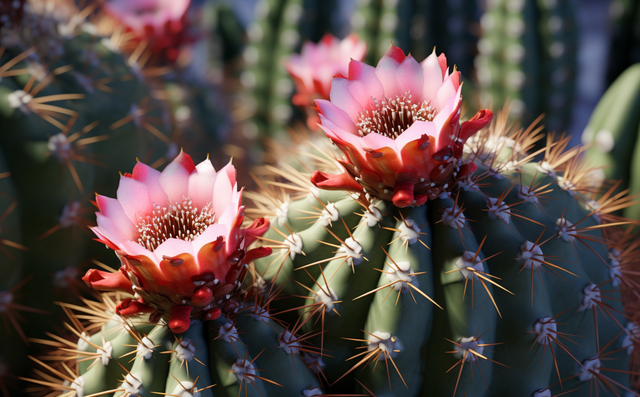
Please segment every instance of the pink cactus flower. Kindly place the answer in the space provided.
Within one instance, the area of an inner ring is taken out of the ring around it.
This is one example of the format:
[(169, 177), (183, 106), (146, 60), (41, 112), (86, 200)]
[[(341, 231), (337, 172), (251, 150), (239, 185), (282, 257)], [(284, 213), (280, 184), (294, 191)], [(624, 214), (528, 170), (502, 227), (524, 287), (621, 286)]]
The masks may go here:
[(128, 30), (134, 34), (136, 43), (145, 40), (154, 55), (161, 52), (164, 57), (172, 62), (178, 55), (179, 46), (194, 40), (186, 32), (185, 16), (191, 0), (110, 0), (103, 5), (106, 12), (125, 26)]
[(236, 306), (232, 298), (239, 289), (250, 261), (270, 254), (270, 248), (248, 249), (249, 245), (269, 228), (269, 222), (262, 217), (246, 228), (242, 228), (244, 208), (241, 204), (242, 191), (238, 191), (233, 166), (229, 164), (217, 172), (208, 159), (195, 166), (189, 154), (181, 153), (161, 173), (142, 163), (137, 163), (132, 172), (121, 177), (116, 199), (97, 195), (97, 226), (92, 229), (100, 241), (115, 251), (121, 262), (119, 272), (112, 273), (91, 269), (83, 278), (87, 285), (99, 291), (120, 291), (137, 294), (138, 299), (126, 299), (117, 308), (118, 315), (129, 316), (141, 313), (151, 313), (150, 320), (156, 321), (163, 317), (175, 333), (184, 332), (189, 326), (191, 318), (214, 319), (229, 308)]
[(294, 104), (307, 109), (310, 117), (308, 121), (310, 128), (317, 129), (316, 125), (319, 121), (316, 113), (311, 110), (315, 99), (329, 99), (332, 78), (338, 75), (347, 75), (349, 60), (354, 59), (360, 61), (364, 59), (366, 52), (366, 42), (358, 40), (355, 33), (341, 40), (327, 33), (319, 43), (308, 42), (303, 45), (300, 55), (294, 54), (285, 65), (296, 87), (296, 93), (292, 99)]
[(460, 124), (461, 93), (460, 72), (449, 72), (444, 54), (436, 56), (435, 52), (419, 64), (412, 56), (406, 56), (401, 49), (392, 45), (375, 68), (355, 60), (350, 61), (348, 77), (334, 77), (331, 87), (330, 100), (316, 100), (321, 122), (321, 127), (346, 156), (340, 161), (347, 171), (339, 176), (316, 171), (311, 180), (319, 188), (359, 191), (384, 200), (391, 200), (397, 207), (418, 206), (452, 188), (457, 180), (475, 171), (474, 164), (463, 161), (463, 147), (467, 139), (490, 122), (493, 115), (490, 110), (481, 110), (470, 120)]

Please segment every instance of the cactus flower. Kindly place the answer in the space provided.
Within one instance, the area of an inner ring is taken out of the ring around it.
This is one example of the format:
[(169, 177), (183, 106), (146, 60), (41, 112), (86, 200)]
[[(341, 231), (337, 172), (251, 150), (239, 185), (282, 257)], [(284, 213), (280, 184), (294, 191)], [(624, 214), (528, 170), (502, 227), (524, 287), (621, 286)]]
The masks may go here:
[[(366, 52), (366, 43), (353, 34), (341, 40), (327, 33), (319, 43), (307, 42), (303, 45), (300, 55), (294, 54), (285, 65), (296, 87), (296, 92), (291, 101), (297, 106), (309, 109), (313, 106), (315, 99), (329, 99), (332, 79), (337, 75), (346, 75), (348, 71), (349, 60), (354, 59), (360, 61), (364, 59)], [(313, 110), (309, 115), (308, 121), (309, 127), (315, 129), (319, 119)]]
[(104, 4), (104, 8), (107, 13), (126, 27), (132, 33), (137, 41), (146, 40), (149, 47), (154, 54), (162, 52), (164, 57), (172, 62), (178, 57), (178, 48), (183, 44), (193, 40), (186, 32), (185, 16), (191, 2), (190, 0), (110, 0)]
[(152, 321), (164, 318), (174, 332), (184, 332), (189, 326), (191, 318), (214, 319), (222, 313), (236, 307), (230, 299), (239, 290), (249, 261), (270, 254), (270, 248), (247, 249), (249, 245), (269, 228), (269, 222), (262, 217), (246, 228), (242, 228), (245, 207), (241, 205), (242, 191), (237, 189), (234, 166), (229, 164), (217, 172), (208, 159), (195, 166), (189, 154), (182, 153), (161, 172), (138, 161), (132, 173), (121, 176), (116, 199), (97, 195), (97, 226), (92, 229), (100, 241), (115, 251), (121, 262), (119, 272), (111, 273), (92, 269), (82, 279), (91, 287), (100, 291), (121, 291), (136, 294), (136, 299), (125, 299), (117, 308), (118, 314), (129, 316), (148, 312)]
[(493, 115), (489, 110), (481, 110), (470, 120), (460, 124), (461, 92), (460, 71), (449, 72), (444, 54), (437, 56), (434, 52), (419, 64), (412, 56), (406, 56), (401, 49), (392, 45), (375, 68), (353, 59), (349, 64), (348, 77), (334, 77), (331, 87), (330, 100), (316, 100), (322, 128), (330, 139), (344, 152), (345, 158), (340, 161), (347, 171), (339, 176), (317, 171), (312, 177), (312, 182), (318, 187), (326, 189), (362, 191), (380, 199), (391, 200), (397, 207), (418, 206), (453, 188), (456, 180), (473, 172), (475, 165), (463, 160), (463, 147), (467, 139), (490, 122)]

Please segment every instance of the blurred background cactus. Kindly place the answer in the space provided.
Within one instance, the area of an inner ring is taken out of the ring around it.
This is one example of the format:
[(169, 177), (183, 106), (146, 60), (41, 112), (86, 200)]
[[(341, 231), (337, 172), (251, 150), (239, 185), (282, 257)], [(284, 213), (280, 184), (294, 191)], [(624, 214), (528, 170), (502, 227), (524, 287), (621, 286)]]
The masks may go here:
[[(328, 0), (212, 0), (172, 1), (2, 0), (0, 4), (0, 252), (1, 262), (0, 313), (6, 325), (0, 336), (0, 395), (17, 396), (25, 387), (16, 377), (30, 375), (25, 354), (39, 354), (39, 344), (27, 343), (27, 337), (43, 339), (46, 331), (77, 340), (77, 336), (59, 327), (66, 313), (52, 302), (78, 303), (79, 296), (91, 294), (79, 277), (99, 262), (115, 268), (119, 265), (112, 254), (93, 241), (86, 226), (95, 224), (94, 193), (113, 194), (117, 187), (117, 172), (127, 172), (138, 159), (158, 168), (171, 161), (183, 148), (199, 160), (209, 155), (217, 169), (233, 157), (241, 185), (256, 186), (249, 174), (250, 167), (265, 161), (295, 163), (300, 140), (288, 138), (309, 134), (312, 143), (305, 147), (318, 155), (324, 133), (310, 130), (316, 122), (309, 104), (291, 103), (298, 88), (285, 66), (306, 42), (319, 43), (327, 33), (341, 40), (353, 33), (367, 48), (365, 60), (374, 66), (392, 42), (419, 60), (434, 51), (447, 53), (448, 63), (462, 72), (465, 119), (481, 108), (500, 109), (507, 99), (512, 105), (511, 121), (526, 126), (541, 115), (546, 130), (574, 134), (566, 149), (577, 143), (588, 121), (584, 142), (595, 142), (586, 158), (603, 166), (604, 177), (623, 180), (616, 188), (638, 192), (634, 149), (638, 142), (636, 67), (631, 65), (640, 59), (639, 5), (633, 0)], [(639, 220), (638, 205), (623, 210), (625, 215)], [(596, 102), (609, 84), (613, 84), (592, 115)], [(282, 148), (278, 152), (264, 153), (274, 141)], [(296, 167), (303, 172), (318, 158)]]

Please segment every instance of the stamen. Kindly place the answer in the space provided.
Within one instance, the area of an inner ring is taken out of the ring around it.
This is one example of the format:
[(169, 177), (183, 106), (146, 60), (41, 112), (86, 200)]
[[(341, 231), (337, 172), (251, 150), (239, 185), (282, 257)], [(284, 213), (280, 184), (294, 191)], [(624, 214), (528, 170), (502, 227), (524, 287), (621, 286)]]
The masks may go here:
[(384, 97), (380, 102), (376, 98), (372, 98), (371, 109), (360, 112), (357, 124), (359, 135), (363, 137), (371, 133), (375, 132), (393, 139), (397, 138), (416, 121), (433, 121), (437, 109), (430, 107), (428, 100), (419, 104), (413, 103), (411, 93), (408, 91), (401, 96), (389, 99)]
[(176, 202), (172, 205), (166, 207), (162, 207), (154, 204), (154, 209), (151, 214), (144, 219), (141, 219), (137, 226), (138, 234), (138, 243), (153, 252), (157, 247), (170, 238), (175, 238), (187, 241), (192, 241), (205, 231), (207, 227), (214, 223), (214, 214), (210, 208), (210, 202), (199, 211), (194, 207), (191, 199), (183, 197), (182, 203)]

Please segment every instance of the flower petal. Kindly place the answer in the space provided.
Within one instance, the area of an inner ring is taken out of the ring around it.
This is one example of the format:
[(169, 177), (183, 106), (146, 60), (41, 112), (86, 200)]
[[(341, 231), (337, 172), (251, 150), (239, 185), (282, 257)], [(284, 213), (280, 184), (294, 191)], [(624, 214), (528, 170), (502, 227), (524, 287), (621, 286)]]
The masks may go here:
[(159, 180), (161, 173), (160, 171), (156, 170), (141, 162), (137, 162), (132, 173), (132, 178), (145, 184), (148, 192), (148, 196), (151, 201), (157, 205), (166, 205), (168, 202), (168, 198), (161, 186)]
[(100, 238), (105, 238), (115, 245), (119, 247), (126, 241), (130, 241), (133, 239), (127, 237), (120, 229), (118, 225), (114, 221), (114, 220), (102, 214), (103, 213), (96, 212), (96, 219), (98, 226), (92, 229), (96, 235)]
[(396, 144), (395, 140), (383, 135), (376, 133), (370, 133), (360, 139), (360, 144), (363, 149), (370, 149), (377, 150), (386, 147), (396, 148)]
[[(177, 256), (181, 254), (187, 254), (194, 255), (193, 245), (191, 241), (187, 241), (174, 238), (169, 238), (161, 244), (154, 250), (153, 254), (155, 257), (155, 261), (161, 269), (160, 265), (164, 257), (173, 257)], [(171, 279), (166, 273), (164, 278)]]
[(121, 205), (125, 213), (129, 219), (134, 225), (138, 224), (139, 220), (150, 214), (152, 210), (152, 203), (148, 195), (148, 189), (145, 184), (130, 177), (122, 176), (117, 191), (117, 199)]
[(216, 219), (219, 219), (226, 209), (233, 197), (233, 193), (237, 190), (235, 183), (235, 177), (231, 178), (230, 174), (235, 176), (235, 169), (233, 165), (229, 163), (219, 171), (214, 184), (212, 202), (212, 210), (214, 211)]
[(320, 114), (321, 119), (324, 115), (324, 118), (329, 120), (338, 127), (353, 134), (357, 134), (357, 129), (354, 123), (346, 112), (339, 108), (335, 105), (329, 101), (325, 100), (316, 100), (316, 105)]
[(424, 79), (423, 81), (422, 100), (428, 101), (433, 99), (438, 89), (442, 84), (443, 78), (443, 74), (437, 57), (434, 52), (421, 62), (421, 66), (423, 70), (423, 75)]
[[(200, 274), (195, 257), (192, 253), (184, 252), (176, 254), (166, 254), (162, 256), (160, 263), (160, 268), (165, 278), (175, 285), (176, 292), (187, 297), (191, 297), (194, 291), (197, 287), (190, 278)], [(172, 247), (166, 252), (174, 252), (181, 245), (185, 250), (188, 242), (181, 240), (176, 240), (182, 243), (169, 242), (168, 239), (164, 244), (168, 243)]]
[(180, 155), (165, 168), (159, 178), (159, 182), (167, 196), (170, 204), (178, 203), (182, 203), (184, 197), (188, 195), (189, 181), (190, 173), (195, 170), (195, 166), (189, 156), (181, 152)]
[(96, 201), (102, 215), (110, 220), (117, 229), (122, 238), (129, 240), (133, 240), (136, 233), (135, 227), (134, 225), (127, 216), (118, 200), (99, 195), (96, 195)]
[(455, 87), (454, 79), (452, 78), (453, 74), (448, 77), (438, 89), (435, 95), (435, 100), (434, 100), (437, 111), (444, 108), (447, 103), (451, 98), (455, 96), (457, 91), (459, 87)]
[(461, 95), (462, 86), (460, 86), (457, 91), (454, 95), (448, 98), (447, 102), (443, 104), (441, 108), (438, 109), (438, 112), (434, 118), (433, 122), (435, 123), (438, 128), (441, 128), (450, 118), (452, 114), (456, 112), (460, 109), (462, 100)]
[(216, 241), (219, 236), (221, 236), (226, 240), (228, 236), (229, 230), (228, 225), (224, 224), (212, 224), (199, 236), (192, 242), (193, 249), (197, 254), (201, 250), (203, 246), (209, 243)]
[(396, 70), (400, 64), (404, 59), (404, 53), (396, 47), (392, 46), (386, 54), (381, 58), (376, 67), (376, 75), (380, 81), (384, 88), (385, 97), (394, 97), (400, 94), (400, 91), (398, 87), (396, 75)]
[(352, 60), (349, 65), (349, 75), (348, 77), (349, 83), (348, 87), (350, 92), (363, 108), (367, 108), (372, 98), (382, 98), (384, 95), (384, 89), (380, 81), (376, 76), (374, 67), (370, 66), (358, 61)]
[(188, 182), (188, 197), (193, 201), (193, 205), (199, 211), (208, 204), (212, 204), (213, 200), (213, 193), (214, 183), (216, 179), (216, 171), (208, 158), (197, 165), (196, 171), (190, 174)]
[(400, 151), (407, 143), (419, 139), (423, 135), (425, 135), (437, 137), (439, 130), (435, 123), (426, 121), (417, 120), (394, 141)]
[(333, 78), (331, 87), (330, 98), (331, 102), (335, 104), (339, 108), (346, 112), (354, 123), (358, 120), (359, 113), (363, 111), (362, 105), (354, 98), (349, 89), (349, 82), (346, 78)]
[(409, 92), (414, 100), (414, 103), (418, 102), (422, 98), (423, 82), (423, 70), (419, 63), (411, 56), (407, 56), (398, 67), (396, 71), (397, 84), (401, 94)]

